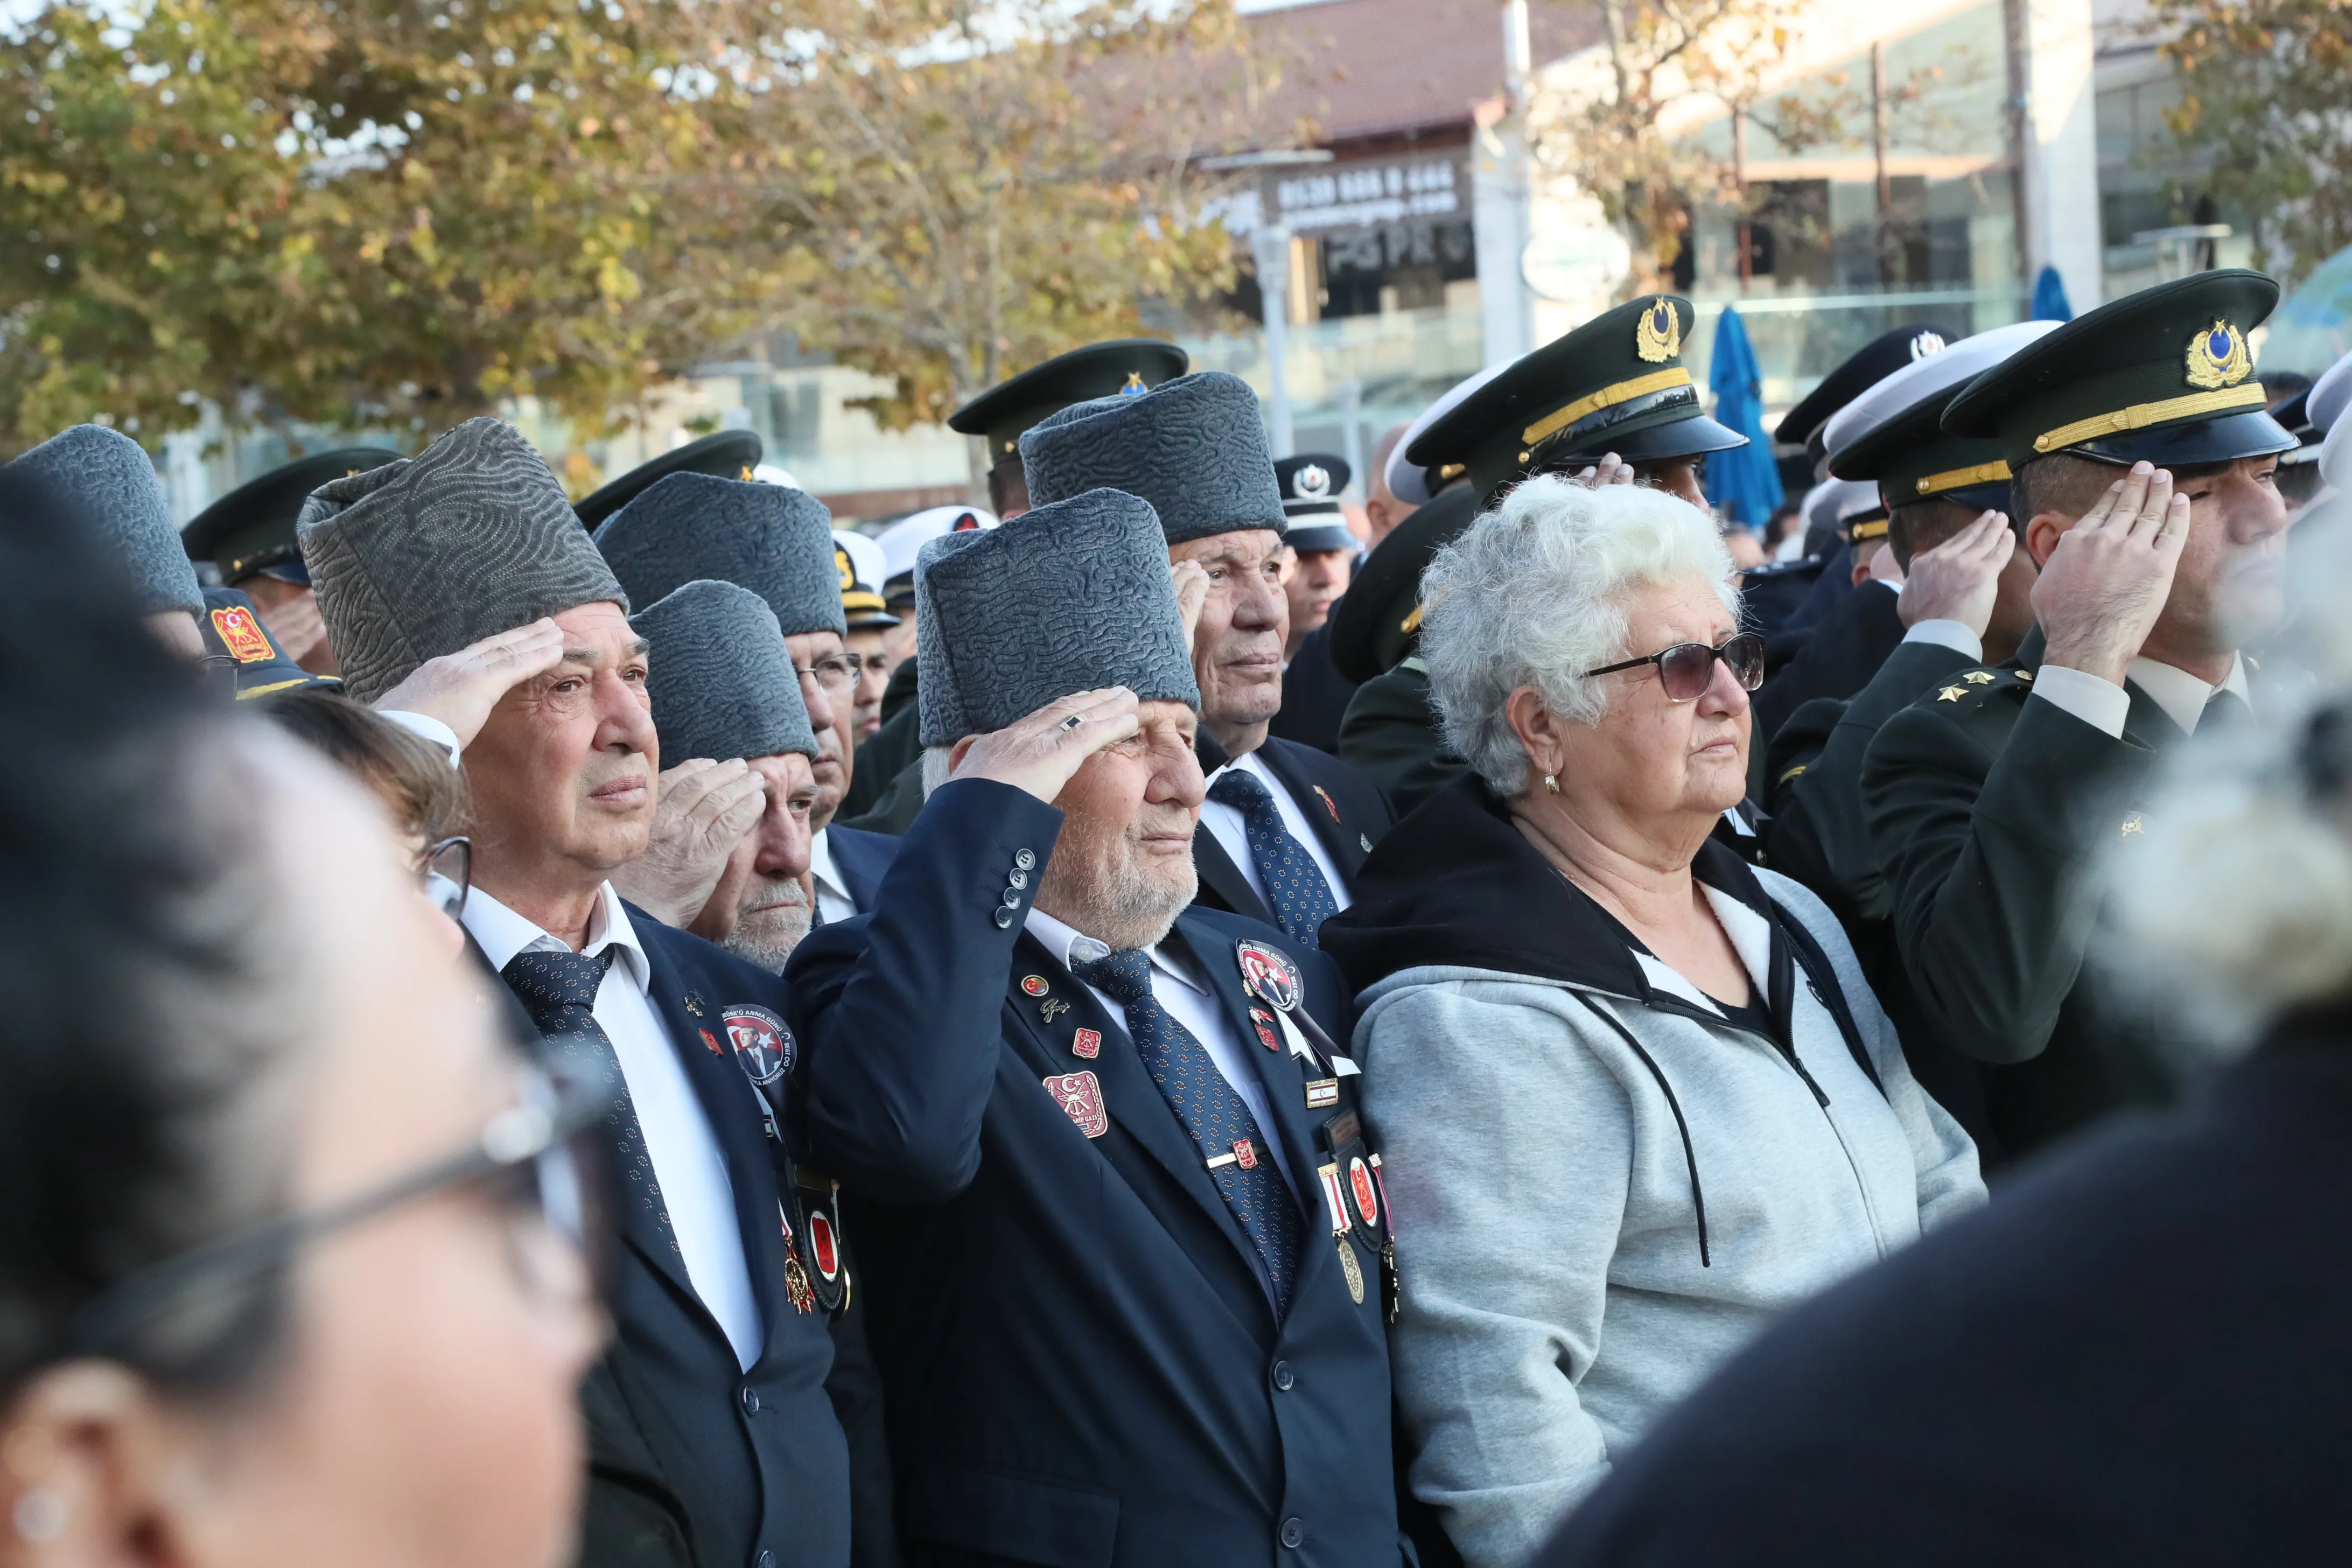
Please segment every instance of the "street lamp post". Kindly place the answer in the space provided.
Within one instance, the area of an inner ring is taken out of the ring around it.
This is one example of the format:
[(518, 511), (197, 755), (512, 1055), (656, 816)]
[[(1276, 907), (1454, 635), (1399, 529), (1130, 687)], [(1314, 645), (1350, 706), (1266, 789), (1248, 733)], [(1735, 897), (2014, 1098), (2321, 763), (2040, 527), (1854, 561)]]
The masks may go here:
[(1262, 317), (1269, 366), (1268, 422), (1273, 457), (1287, 457), (1295, 447), (1292, 416), (1286, 384), (1286, 331), (1289, 310), (1288, 287), (1291, 266), (1292, 234), (1286, 224), (1265, 223), (1258, 226), (1252, 235), (1253, 254), (1262, 298)]

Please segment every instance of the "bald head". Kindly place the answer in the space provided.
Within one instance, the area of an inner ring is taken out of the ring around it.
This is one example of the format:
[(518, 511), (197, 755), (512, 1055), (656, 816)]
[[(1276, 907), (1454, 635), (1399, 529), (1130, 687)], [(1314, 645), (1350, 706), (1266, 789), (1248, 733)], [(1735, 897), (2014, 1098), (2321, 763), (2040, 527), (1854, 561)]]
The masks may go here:
[(1370, 544), (1374, 547), (1418, 508), (1399, 500), (1390, 489), (1386, 477), (1390, 459), (1410, 427), (1409, 424), (1400, 423), (1384, 433), (1376, 445), (1367, 484), (1366, 516), (1370, 527)]

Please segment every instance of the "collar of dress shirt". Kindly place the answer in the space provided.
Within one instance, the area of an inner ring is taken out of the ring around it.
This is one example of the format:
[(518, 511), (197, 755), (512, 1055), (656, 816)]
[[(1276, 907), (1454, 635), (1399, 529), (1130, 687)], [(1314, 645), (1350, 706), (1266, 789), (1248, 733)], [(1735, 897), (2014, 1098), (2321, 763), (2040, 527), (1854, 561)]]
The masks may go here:
[(1214, 780), (1230, 771), (1239, 770), (1252, 773), (1266, 786), (1270, 794), (1283, 792), (1280, 783), (1265, 766), (1257, 751), (1254, 750), (1229, 761), (1209, 775), (1203, 785), (1213, 784)]
[(850, 896), (838, 872), (830, 851), (828, 826), (812, 836), (810, 868), (814, 882), (825, 891), (845, 902), (850, 902)]
[(2127, 679), (2139, 686), (2184, 732), (2195, 732), (2205, 707), (2217, 689), (2227, 689), (2251, 704), (2242, 656), (2233, 656), (2232, 666), (2219, 689), (2173, 666), (2142, 657), (2135, 657), (2127, 669)]
[[(539, 946), (568, 951), (567, 945), (477, 887), (469, 890), (461, 921), (495, 969), (501, 971), (517, 953)], [(619, 948), (619, 962), (642, 994), (650, 989), (650, 963), (616, 891), (608, 881), (600, 885), (597, 902), (590, 916), (587, 944), (582, 952), (592, 954), (610, 946)]]
[[(1024, 923), (1025, 929), (1046, 947), (1050, 954), (1068, 969), (1108, 954), (1112, 950), (1100, 941), (1084, 934), (1032, 904)], [(1172, 979), (1193, 992), (1207, 994), (1206, 987), (1166, 955), (1161, 945), (1155, 944), (1146, 954), (1153, 970)]]

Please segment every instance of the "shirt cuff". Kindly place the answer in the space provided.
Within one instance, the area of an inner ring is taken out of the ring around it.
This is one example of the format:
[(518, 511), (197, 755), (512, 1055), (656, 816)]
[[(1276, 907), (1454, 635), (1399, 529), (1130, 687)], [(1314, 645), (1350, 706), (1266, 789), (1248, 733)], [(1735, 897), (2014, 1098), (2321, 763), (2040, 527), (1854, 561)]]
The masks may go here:
[(1983, 663), (1984, 653), (1980, 638), (1965, 624), (1947, 618), (1928, 618), (1910, 626), (1902, 640), (1906, 643), (1929, 643), (1947, 647), (1975, 662)]
[(400, 710), (377, 710), (378, 716), (393, 722), (418, 736), (444, 748), (453, 767), (461, 766), (461, 747), (454, 731), (441, 720), (425, 714)]
[(2068, 667), (2043, 665), (2035, 674), (2032, 696), (2051, 701), (2053, 705), (2113, 738), (2121, 739), (2129, 711), (2129, 695), (2124, 687)]

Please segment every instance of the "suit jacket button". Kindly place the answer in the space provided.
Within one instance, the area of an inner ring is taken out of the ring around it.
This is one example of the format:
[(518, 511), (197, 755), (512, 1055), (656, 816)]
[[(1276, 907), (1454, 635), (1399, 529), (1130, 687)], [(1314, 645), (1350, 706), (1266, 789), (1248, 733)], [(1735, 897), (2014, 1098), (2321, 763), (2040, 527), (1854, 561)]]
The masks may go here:
[(1024, 871), (1034, 868), (1035, 862), (1035, 857), (1030, 849), (1024, 847), (1016, 851), (1013, 858), (1014, 866), (1019, 869)]
[(1288, 1391), (1293, 1387), (1296, 1380), (1294, 1373), (1286, 1362), (1278, 1360), (1273, 1365), (1271, 1374), (1274, 1386), (1279, 1391)]
[(1017, 868), (1008, 874), (1008, 885), (1014, 889), (1025, 889), (1028, 879), (1025, 871)]
[(756, 1415), (761, 1408), (761, 1399), (756, 1390), (747, 1386), (741, 1390), (740, 1398), (741, 1406), (746, 1415)]
[(1012, 909), (1019, 908), (1023, 894), (1021, 889), (1015, 887), (1005, 889), (1002, 899), (1005, 908)]
[(1302, 1521), (1295, 1516), (1284, 1521), (1280, 1527), (1279, 1537), (1280, 1542), (1285, 1548), (1295, 1549), (1301, 1545), (1305, 1538), (1306, 1531)]
[(994, 911), (994, 923), (1000, 929), (1009, 929), (1013, 921), (1014, 912), (1011, 908), (1001, 906)]

